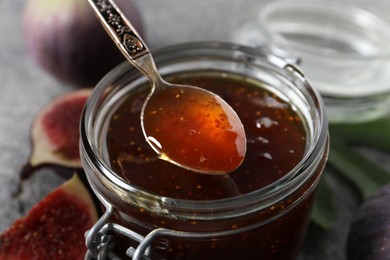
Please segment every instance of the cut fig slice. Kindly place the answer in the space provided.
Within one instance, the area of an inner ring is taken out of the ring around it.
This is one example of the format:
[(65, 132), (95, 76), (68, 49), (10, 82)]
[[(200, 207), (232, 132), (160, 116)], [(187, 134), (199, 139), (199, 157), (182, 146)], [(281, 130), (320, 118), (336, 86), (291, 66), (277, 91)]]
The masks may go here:
[(41, 260), (50, 259), (83, 259), (86, 252), (84, 233), (91, 228), (98, 218), (94, 202), (89, 193), (77, 175), (75, 173), (72, 178), (50, 193), (40, 202), (32, 208), (28, 214), (24, 217), (15, 221), (10, 228), (0, 235), (0, 259), (11, 259), (15, 260), (30, 259), (37, 259)]
[(60, 96), (54, 99), (41, 110), (33, 122), (31, 130), (32, 148), (31, 155), (28, 162), (22, 170), (21, 175), (22, 179), (28, 178), (36, 169), (46, 166), (50, 166), (57, 169), (62, 174), (70, 178), (75, 168), (81, 168), (81, 164), (79, 152), (79, 123), (82, 110), (92, 90), (93, 89), (81, 89)]

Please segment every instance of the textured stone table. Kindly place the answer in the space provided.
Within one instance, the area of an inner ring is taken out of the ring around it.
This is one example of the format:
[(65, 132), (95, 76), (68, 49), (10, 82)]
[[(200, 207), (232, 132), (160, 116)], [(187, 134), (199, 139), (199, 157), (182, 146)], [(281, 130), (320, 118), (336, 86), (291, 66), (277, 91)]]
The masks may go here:
[[(48, 192), (64, 181), (49, 170), (42, 170), (24, 184), (22, 193), (15, 196), (17, 190), (19, 178), (18, 173), (28, 158), (30, 149), (29, 131), (31, 123), (38, 110), (52, 98), (73, 88), (58, 82), (38, 68), (27, 54), (23, 43), (22, 32), (22, 11), (25, 0), (0, 0), (0, 30), (1, 34), (0, 47), (0, 149), (0, 233), (4, 230), (17, 218), (23, 215), (28, 209)], [(146, 33), (146, 39), (152, 47), (191, 41), (203, 41), (208, 40), (231, 41), (233, 32), (248, 19), (267, 1), (263, 0), (215, 0), (209, 1), (175, 0), (165, 1), (144, 0), (136, 2), (144, 18)], [(302, 259), (322, 259), (341, 260), (346, 258), (344, 250), (349, 223), (357, 206), (354, 190), (336, 176), (329, 175), (334, 189), (339, 191), (336, 199), (338, 211), (338, 220), (334, 228), (327, 231), (323, 231), (311, 225), (302, 255)], [(380, 15), (387, 14), (390, 9), (390, 4), (388, 0), (347, 0), (342, 1), (360, 5)]]

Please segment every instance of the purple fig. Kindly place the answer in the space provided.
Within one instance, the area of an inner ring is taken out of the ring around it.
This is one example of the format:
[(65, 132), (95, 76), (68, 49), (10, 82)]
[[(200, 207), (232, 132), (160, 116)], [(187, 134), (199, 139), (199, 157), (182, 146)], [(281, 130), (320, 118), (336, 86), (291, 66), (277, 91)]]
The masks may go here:
[(360, 207), (351, 225), (348, 237), (347, 248), (347, 259), (354, 260), (364, 260), (368, 259), (373, 260), (381, 260), (390, 259), (390, 184), (388, 184), (367, 199)]
[[(104, 30), (100, 23), (93, 12), (87, 0), (27, 0), (24, 12), (24, 18), (23, 25), (25, 40), (28, 51), (36, 62), (41, 67), (50, 74), (61, 81), (73, 85), (85, 87), (92, 87), (111, 69), (124, 60), (124, 58), (113, 42)], [(117, 4), (133, 24), (138, 32), (142, 33), (142, 23), (140, 15), (135, 6), (128, 0), (115, 0)]]
[(32, 125), (31, 131), (32, 147), (31, 155), (28, 162), (22, 170), (22, 179), (29, 177), (34, 171), (34, 170), (43, 166), (50, 166), (55, 167), (68, 177), (72, 175), (74, 170), (82, 168), (79, 152), (79, 122), (83, 108), (88, 98), (91, 93), (91, 89), (80, 89), (60, 96), (54, 99), (43, 108), (36, 117)]
[(72, 178), (50, 193), (41, 201), (32, 208), (26, 216), (15, 221), (10, 228), (0, 235), (0, 259), (9, 260), (48, 259), (83, 259), (87, 250), (84, 235), (87, 230), (91, 228), (98, 218), (94, 202), (90, 194), (76, 174)]

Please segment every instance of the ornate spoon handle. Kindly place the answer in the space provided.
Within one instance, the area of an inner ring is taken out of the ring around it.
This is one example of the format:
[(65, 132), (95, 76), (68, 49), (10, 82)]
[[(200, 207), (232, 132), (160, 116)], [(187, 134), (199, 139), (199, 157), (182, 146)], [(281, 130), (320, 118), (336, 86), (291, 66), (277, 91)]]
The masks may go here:
[[(148, 48), (138, 33), (112, 0), (88, 0), (102, 25), (114, 41), (123, 54), (131, 64), (139, 69), (154, 82), (161, 82), (161, 78), (158, 73), (155, 65)], [(156, 86), (153, 83), (153, 88)]]
[(106, 30), (127, 58), (136, 59), (150, 52), (147, 47), (138, 33), (131, 24), (128, 20), (121, 12), (112, 0), (88, 0), (93, 9)]

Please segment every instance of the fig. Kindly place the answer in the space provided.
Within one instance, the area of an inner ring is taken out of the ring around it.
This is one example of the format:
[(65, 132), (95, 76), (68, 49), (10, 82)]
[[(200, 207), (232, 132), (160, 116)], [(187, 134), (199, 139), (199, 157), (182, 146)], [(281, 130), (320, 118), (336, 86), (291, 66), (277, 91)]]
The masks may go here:
[(390, 259), (390, 203), (389, 205), (390, 197), (390, 184), (388, 184), (382, 188), (367, 199), (359, 208), (357, 214), (351, 224), (347, 242), (347, 260), (381, 260)]
[(4, 233), (0, 235), (0, 259), (7, 260), (37, 259), (41, 260), (50, 259), (83, 259), (86, 252), (85, 240), (84, 236), (85, 232), (91, 228), (98, 218), (94, 203), (87, 190), (76, 174), (73, 177), (47, 195), (43, 200), (38, 203), (28, 212), (26, 216), (15, 221)]
[[(65, 83), (85, 87), (92, 87), (111, 69), (125, 59), (103, 28), (93, 12), (87, 0), (28, 0), (25, 5), (23, 17), (23, 27), (25, 43), (27, 49), (31, 56), (41, 68), (59, 80)], [(139, 12), (132, 2), (128, 0), (117, 0), (115, 1), (124, 13), (132, 22), (136, 30), (142, 34), (143, 30), (142, 21)]]
[(32, 149), (28, 163), (23, 168), (21, 174), (21, 179), (26, 179), (37, 169), (47, 166), (55, 168), (62, 174), (70, 178), (75, 170), (82, 168), (79, 152), (79, 122), (83, 108), (92, 90), (93, 89), (79, 89), (60, 96), (48, 103), (39, 113), (36, 117), (32, 125), (31, 131)]

